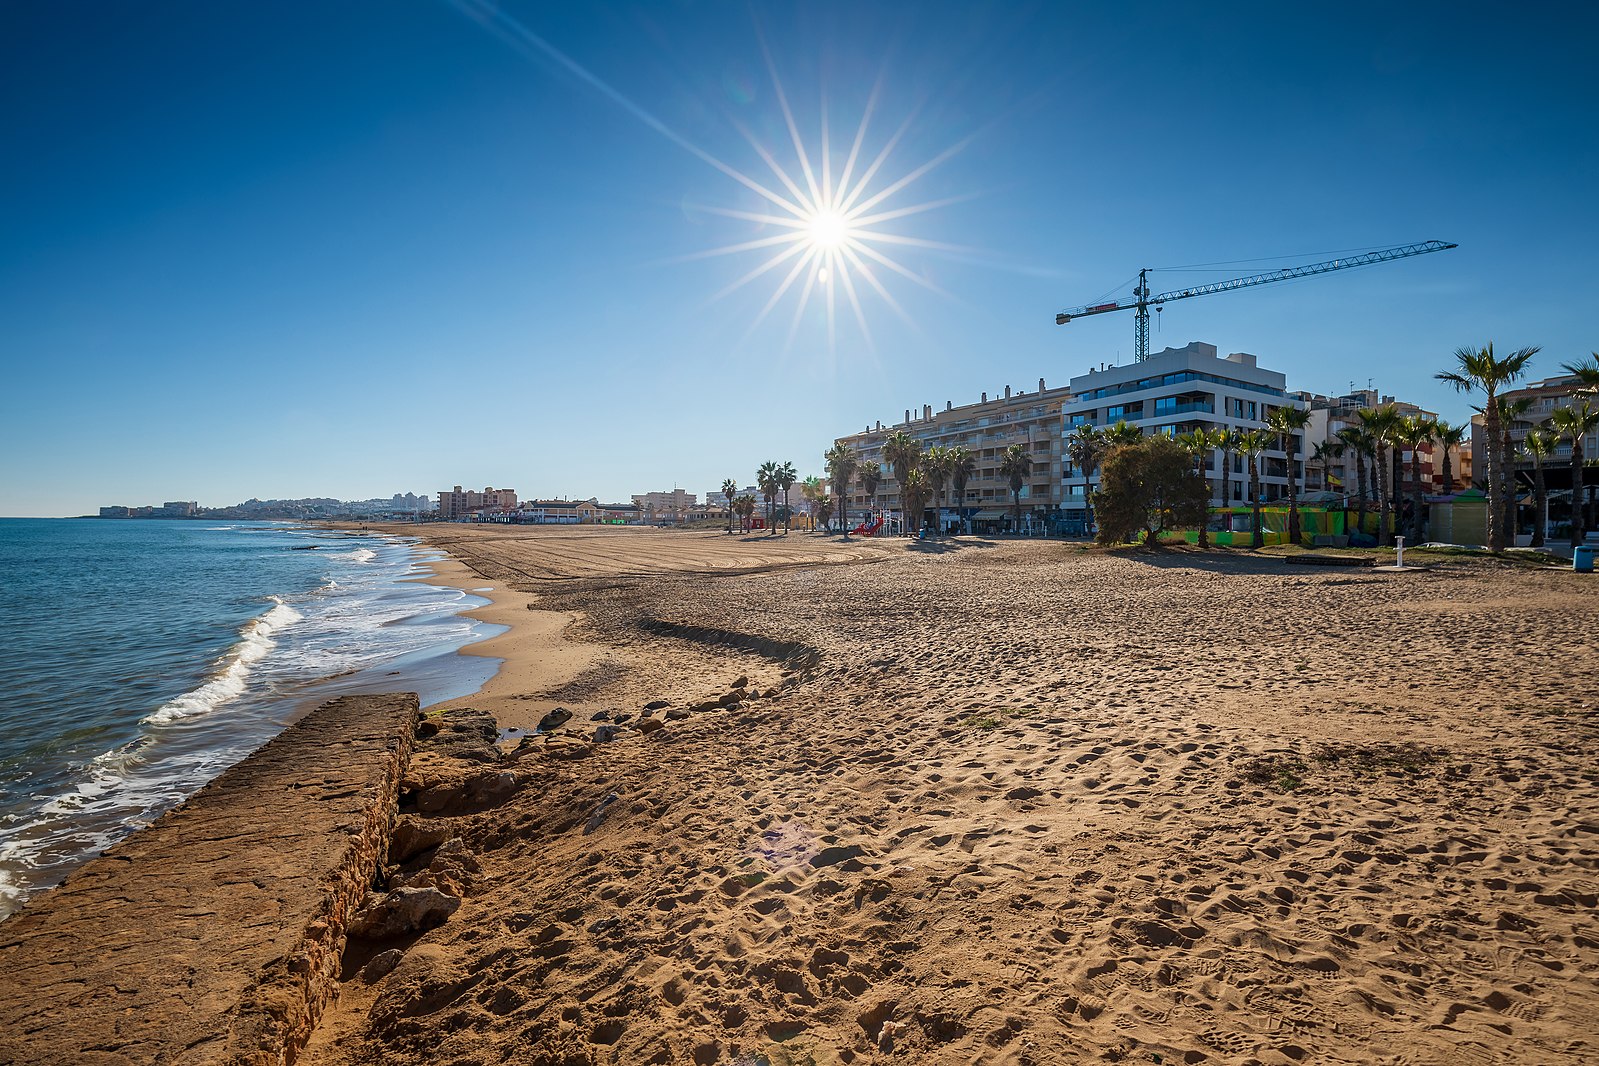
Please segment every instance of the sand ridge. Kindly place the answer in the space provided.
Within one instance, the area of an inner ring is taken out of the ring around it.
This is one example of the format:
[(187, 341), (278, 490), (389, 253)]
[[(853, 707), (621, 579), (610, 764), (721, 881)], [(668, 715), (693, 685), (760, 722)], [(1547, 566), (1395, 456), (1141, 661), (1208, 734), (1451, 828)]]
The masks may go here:
[[(1599, 775), (1592, 761), (1599, 605), (1576, 576), (1463, 565), (1418, 575), (1304, 573), (1274, 560), (1173, 553), (1106, 555), (1059, 543), (878, 544), (879, 565), (792, 567), (703, 581), (682, 575), (680, 558), (596, 592), (597, 571), (548, 586), (539, 606), (582, 613), (572, 633), (630, 666), (594, 691), (595, 703), (635, 708), (658, 696), (684, 703), (759, 667), (780, 679), (776, 695), (569, 758), (533, 758), (536, 782), (499, 808), (459, 818), (459, 829), (488, 871), (451, 924), (425, 935), (391, 976), (357, 989), (308, 1062), (526, 1061), (555, 1063), (1054, 1062), (1582, 1062), (1594, 1057), (1598, 1013)], [(650, 620), (755, 634), (820, 653), (803, 670), (661, 634)], [(608, 793), (620, 801), (594, 834), (580, 828)], [(875, 1043), (886, 1020), (898, 1024), (889, 1051)], [(522, 566), (526, 541), (506, 553)]]

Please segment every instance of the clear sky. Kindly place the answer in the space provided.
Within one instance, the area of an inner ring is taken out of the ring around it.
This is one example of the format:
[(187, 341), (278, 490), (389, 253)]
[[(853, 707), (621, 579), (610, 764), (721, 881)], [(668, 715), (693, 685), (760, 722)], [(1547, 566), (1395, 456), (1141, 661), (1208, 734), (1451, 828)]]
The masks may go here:
[[(701, 494), (774, 458), (816, 473), (831, 438), (911, 408), (1067, 378), (1133, 353), (1130, 313), (1054, 326), (1056, 310), (1127, 292), (1139, 267), (1231, 263), (1215, 269), (1155, 274), (1157, 291), (1366, 248), (1438, 238), (1460, 248), (1390, 264), (1167, 305), (1154, 347), (1204, 340), (1287, 373), (1290, 387), (1330, 393), (1368, 384), (1462, 420), (1468, 402), (1431, 379), (1460, 345), (1542, 346), (1535, 377), (1597, 349), (1599, 14), (1579, 4), (840, 4), (363, 2), (255, 4), (60, 0), (4, 6), (0, 31), (0, 515), (73, 515), (104, 505), (325, 495), (349, 498), (493, 483), (531, 495), (615, 498), (678, 485)], [(852, 230), (806, 202), (840, 205), (859, 184)], [(783, 102), (817, 181), (810, 192)]]

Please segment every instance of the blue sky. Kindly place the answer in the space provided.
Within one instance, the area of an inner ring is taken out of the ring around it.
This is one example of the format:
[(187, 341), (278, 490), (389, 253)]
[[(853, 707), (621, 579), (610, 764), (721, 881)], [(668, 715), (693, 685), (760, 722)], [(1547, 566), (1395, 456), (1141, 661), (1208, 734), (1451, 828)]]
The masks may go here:
[[(1460, 345), (1542, 346), (1536, 377), (1599, 348), (1591, 307), (1599, 282), (1593, 8), (1456, 4), (1029, 6), (1018, 4), (559, 4), (354, 1), (336, 4), (78, 3), (9, 6), (0, 35), (0, 515), (79, 514), (102, 504), (318, 495), (352, 498), (461, 485), (514, 485), (522, 494), (614, 497), (680, 485), (701, 493), (775, 458), (816, 473), (831, 437), (918, 406), (1067, 378), (1133, 351), (1129, 313), (1054, 326), (1056, 310), (1127, 292), (1139, 267), (1229, 263), (1213, 269), (1155, 274), (1160, 290), (1365, 248), (1436, 238), (1460, 243), (1456, 251), (1166, 306), (1154, 347), (1204, 340), (1287, 373), (1290, 387), (1339, 392), (1355, 381), (1463, 419), (1468, 403), (1431, 379)], [(855, 267), (834, 268), (797, 315), (810, 268), (761, 316), (800, 253), (721, 298), (712, 298), (789, 244), (705, 254), (798, 231), (741, 215), (787, 214), (729, 170), (792, 202), (762, 150), (806, 191), (777, 86), (815, 169), (825, 112), (835, 180), (870, 105), (854, 177), (893, 142), (858, 203), (937, 161), (871, 211), (928, 208), (872, 224), (870, 246), (914, 278), (865, 257), (887, 299)], [(857, 287), (858, 320), (841, 273)]]

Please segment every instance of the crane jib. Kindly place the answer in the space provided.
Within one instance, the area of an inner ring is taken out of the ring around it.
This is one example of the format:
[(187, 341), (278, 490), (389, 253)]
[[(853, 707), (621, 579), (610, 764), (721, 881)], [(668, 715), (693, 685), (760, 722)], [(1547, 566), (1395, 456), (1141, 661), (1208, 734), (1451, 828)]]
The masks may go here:
[(1135, 343), (1137, 360), (1142, 361), (1148, 357), (1148, 304), (1160, 305), (1167, 301), (1211, 294), (1314, 275), (1455, 248), (1457, 244), (1435, 240), (1381, 250), (1357, 256), (1292, 267), (1281, 268), (1268, 272), (1151, 296), (1145, 281), (1148, 271), (1140, 272), (1140, 288), (1135, 290), (1136, 301), (1115, 302), (1084, 306), (1057, 313), (1056, 324), (1063, 325), (1077, 317), (1111, 311), (1136, 308)]

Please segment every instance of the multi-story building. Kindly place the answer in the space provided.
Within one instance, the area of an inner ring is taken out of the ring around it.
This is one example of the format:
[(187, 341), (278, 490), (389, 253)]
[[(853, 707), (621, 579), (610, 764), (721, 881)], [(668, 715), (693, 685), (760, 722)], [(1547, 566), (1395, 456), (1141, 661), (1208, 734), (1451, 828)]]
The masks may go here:
[(697, 506), (697, 495), (680, 488), (675, 488), (668, 492), (652, 492), (632, 495), (632, 502), (647, 516), (654, 518), (685, 515)]
[(486, 487), (480, 492), (473, 490), (463, 491), (459, 484), (450, 491), (439, 491), (438, 496), (438, 517), (444, 521), (481, 513), (508, 513), (516, 510), (518, 501), (515, 489)]
[[(1218, 358), (1216, 346), (1195, 341), (1180, 349), (1167, 348), (1136, 364), (1099, 368), (1070, 380), (1071, 399), (1061, 407), (1061, 432), (1067, 437), (1081, 424), (1105, 428), (1123, 420), (1148, 434), (1175, 435), (1197, 429), (1215, 431), (1225, 427), (1241, 431), (1264, 429), (1271, 411), (1297, 402), (1286, 394), (1284, 374), (1258, 367), (1256, 356), (1241, 352)], [(1244, 506), (1248, 501), (1247, 459), (1233, 453), (1227, 500), (1221, 500), (1222, 474), (1219, 451), (1210, 457), (1204, 471), (1213, 488), (1213, 505)], [(1067, 457), (1061, 467), (1061, 506), (1069, 523), (1084, 517), (1086, 489), (1098, 483), (1098, 471), (1086, 478)], [(1289, 454), (1274, 448), (1263, 453), (1260, 463), (1262, 493), (1269, 502), (1286, 494)], [(1297, 434), (1291, 444), (1296, 477), (1302, 478), (1304, 443)]]
[[(1579, 380), (1573, 375), (1562, 375), (1537, 381), (1499, 394), (1502, 408), (1515, 412), (1508, 424), (1515, 458), (1514, 475), (1523, 491), (1533, 483), (1533, 462), (1521, 446), (1528, 431), (1535, 427), (1548, 428), (1546, 424), (1555, 410), (1586, 400), (1599, 408), (1599, 397), (1579, 392)], [(1570, 507), (1572, 446), (1568, 437), (1560, 436), (1552, 453), (1542, 460), (1545, 484), (1549, 494), (1550, 521), (1555, 526), (1570, 519)], [(1482, 473), (1486, 473), (1490, 452), (1483, 416), (1477, 413), (1471, 419), (1471, 439), (1474, 454), (1481, 457)], [(1585, 459), (1599, 458), (1599, 428), (1584, 436), (1583, 451)], [(1531, 520), (1531, 507), (1523, 509), (1519, 517), (1523, 523)], [(1593, 484), (1592, 474), (1585, 476), (1585, 484)]]
[(965, 486), (964, 499), (954, 500), (952, 486), (946, 486), (944, 502), (963, 517), (976, 521), (1000, 521), (1010, 514), (1012, 499), (1009, 481), (999, 473), (999, 463), (1008, 447), (1020, 443), (1034, 460), (1032, 475), (1020, 492), (1022, 510), (1037, 517), (1059, 508), (1061, 479), (1060, 412), (1070, 390), (1060, 387), (1049, 389), (1041, 377), (1037, 392), (1013, 391), (1009, 385), (993, 397), (983, 392), (979, 401), (958, 407), (947, 401), (942, 412), (924, 404), (918, 417), (908, 408), (901, 423), (885, 427), (881, 422), (858, 433), (836, 439), (836, 443), (853, 447), (862, 466), (877, 463), (884, 477), (870, 500), (855, 481), (851, 486), (849, 513), (862, 515), (870, 506), (896, 514), (902, 507), (900, 487), (882, 453), (884, 443), (893, 433), (902, 431), (921, 442), (922, 446), (964, 447), (976, 457), (976, 470)]
[[(1310, 410), (1311, 420), (1305, 430), (1305, 445), (1308, 450), (1303, 487), (1306, 492), (1324, 491), (1352, 498), (1359, 490), (1359, 469), (1354, 453), (1340, 446), (1339, 431), (1359, 425), (1358, 411), (1392, 404), (1401, 416), (1436, 419), (1436, 413), (1366, 388), (1333, 397), (1297, 391), (1291, 395)], [(1443, 481), (1445, 450), (1431, 441), (1419, 447), (1420, 458), (1421, 488), (1424, 494), (1435, 495), (1448, 491)], [(1402, 468), (1400, 491), (1407, 500), (1415, 487), (1412, 478), (1412, 449), (1407, 446), (1400, 449)], [(1455, 491), (1470, 484), (1468, 473), (1463, 473), (1460, 460), (1460, 447), (1448, 452), (1450, 475)], [(1367, 497), (1375, 497), (1374, 480), (1369, 457), (1367, 463)], [(1317, 445), (1322, 446), (1321, 456), (1316, 455)]]

